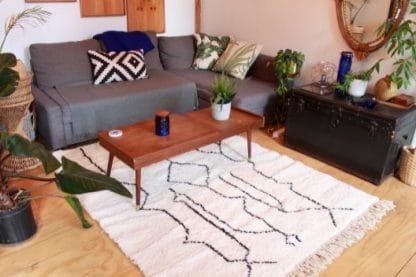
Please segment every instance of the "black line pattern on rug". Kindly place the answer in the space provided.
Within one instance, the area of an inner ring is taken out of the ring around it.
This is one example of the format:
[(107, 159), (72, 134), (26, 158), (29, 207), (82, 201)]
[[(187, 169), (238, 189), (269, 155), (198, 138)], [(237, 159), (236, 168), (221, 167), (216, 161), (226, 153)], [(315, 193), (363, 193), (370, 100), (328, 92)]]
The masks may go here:
[[(274, 183), (282, 185), (288, 185), (290, 191), (299, 196), (320, 207), (321, 208), (307, 208), (300, 210), (300, 212), (308, 210), (326, 210), (329, 216), (334, 227), (337, 227), (337, 223), (334, 215), (332, 211), (334, 210), (347, 211), (353, 211), (353, 208), (341, 208), (343, 207), (330, 208), (316, 200), (295, 190), (293, 182), (284, 182), (280, 181), (273, 177), (266, 174), (257, 168), (255, 163), (250, 160), (244, 160), (251, 164), (255, 172), (260, 175), (267, 179), (272, 180)], [(237, 161), (233, 159), (229, 158), (229, 156), (224, 154), (224, 152), (222, 149), (222, 141), (215, 144), (220, 149), (217, 151), (209, 151), (210, 154), (214, 154), (223, 156), (228, 159), (232, 161)], [(281, 201), (274, 197), (273, 197), (281, 206), (282, 212), (288, 213), (289, 211), (284, 210)], [(253, 185), (251, 185), (254, 189), (261, 191)], [(266, 195), (271, 196), (270, 193)], [(295, 210), (291, 212), (296, 212)]]
[[(295, 190), (293, 182), (282, 182), (258, 169), (256, 163), (252, 161), (235, 159), (225, 153), (221, 142), (216, 144), (220, 151), (209, 151), (196, 149), (199, 153), (219, 155), (234, 163), (246, 162), (251, 164), (253, 172), (279, 185), (286, 185), (290, 191), (296, 195), (305, 199), (318, 207), (306, 207), (301, 209), (291, 210), (287, 210), (281, 200), (272, 194), (256, 186), (235, 173), (231, 172), (218, 177), (224, 184), (240, 191), (244, 195), (232, 196), (227, 196), (210, 186), (210, 169), (208, 165), (189, 162), (179, 162), (171, 160), (167, 160), (169, 163), (166, 181), (173, 185), (182, 184), (207, 189), (224, 199), (240, 201), (242, 207), (241, 211), (262, 223), (267, 227), (263, 230), (257, 230), (253, 231), (236, 228), (206, 207), (188, 194), (179, 192), (173, 187), (168, 187), (168, 190), (173, 193), (173, 202), (182, 204), (192, 213), (218, 230), (227, 237), (238, 244), (244, 251), (243, 258), (232, 259), (213, 245), (203, 240), (190, 240), (191, 227), (189, 227), (171, 212), (165, 209), (158, 207), (147, 207), (148, 201), (150, 194), (141, 187), (141, 191), (144, 195), (142, 202), (140, 211), (145, 211), (160, 212), (168, 216), (182, 228), (185, 233), (184, 244), (198, 244), (203, 245), (209, 249), (228, 263), (243, 263), (247, 271), (247, 276), (251, 276), (254, 264), (276, 264), (278, 261), (250, 261), (250, 251), (252, 250), (235, 236), (238, 233), (255, 235), (262, 234), (276, 233), (284, 237), (286, 245), (295, 246), (303, 241), (295, 234), (289, 234), (276, 227), (265, 218), (250, 211), (249, 206), (247, 203), (248, 197), (252, 201), (258, 202), (270, 208), (283, 213), (298, 213), (311, 210), (317, 211), (322, 210), (328, 211), (332, 224), (336, 227), (337, 225), (332, 210), (352, 211), (352, 208), (331, 208), (324, 205), (314, 199)], [(193, 166), (203, 170), (206, 178), (202, 180), (202, 184), (197, 184), (188, 180), (176, 180), (172, 176), (172, 172), (176, 170), (175, 166), (183, 167), (186, 166)], [(238, 183), (244, 184), (275, 201), (275, 205), (257, 197), (239, 186)], [(101, 172), (105, 172), (81, 147), (81, 151), (88, 161)], [(135, 185), (134, 183), (126, 182), (121, 182), (126, 185)], [(232, 180), (224, 179), (228, 175)]]
[(91, 164), (97, 168), (101, 173), (106, 174), (106, 171), (95, 162), (93, 160), (89, 155), (88, 156), (86, 152), (82, 147), (80, 148), (79, 149), (84, 157), (91, 163), (89, 164)]
[(204, 150), (200, 148), (194, 149), (197, 151), (201, 153), (210, 154), (214, 154), (218, 155), (218, 154), (226, 158), (231, 161), (236, 162), (242, 162), (246, 161), (242, 159), (238, 160), (233, 158), (226, 154), (225, 153), (223, 150), (222, 143), (222, 141), (212, 144), (214, 145), (214, 144), (218, 146), (218, 151), (210, 151)]
[[(167, 182), (177, 184), (185, 184), (191, 186), (199, 187), (203, 187), (211, 191), (221, 197), (225, 199), (232, 200), (242, 200), (243, 211), (250, 216), (264, 222), (271, 229), (256, 232), (243, 230), (233, 227), (220, 218), (215, 214), (210, 212), (204, 208), (202, 204), (198, 203), (199, 206), (207, 213), (214, 217), (219, 221), (231, 229), (236, 232), (243, 233), (259, 234), (270, 233), (275, 232), (280, 234), (285, 237), (285, 241), (287, 245), (295, 246), (295, 241), (290, 239), (293, 238), (298, 242), (302, 242), (296, 234), (288, 234), (285, 232), (274, 227), (263, 218), (259, 217), (248, 211), (246, 201), (248, 200), (242, 196), (227, 196), (213, 188), (209, 184), (210, 172), (208, 166), (203, 164), (187, 163), (173, 162), (175, 161), (168, 160), (170, 163), (168, 167), (168, 173)], [(189, 165), (201, 167), (205, 169), (206, 171), (205, 185), (200, 185), (187, 181), (178, 181), (172, 180), (171, 174), (173, 165), (185, 166)], [(275, 206), (269, 205), (260, 199), (256, 198), (249, 193), (241, 189), (237, 186), (225, 180), (220, 176), (219, 178), (225, 183), (239, 190), (243, 193), (248, 196), (252, 199), (256, 201), (278, 210), (282, 212), (286, 212), (282, 208)], [(197, 202), (191, 201), (195, 204)]]

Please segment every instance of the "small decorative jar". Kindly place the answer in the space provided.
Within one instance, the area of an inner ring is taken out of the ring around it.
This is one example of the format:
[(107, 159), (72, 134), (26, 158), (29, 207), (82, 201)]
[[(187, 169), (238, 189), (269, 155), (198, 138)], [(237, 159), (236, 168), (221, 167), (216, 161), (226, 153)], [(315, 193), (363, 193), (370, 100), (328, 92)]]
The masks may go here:
[(155, 117), (155, 134), (158, 136), (168, 136), (170, 132), (169, 112), (164, 110), (156, 112)]

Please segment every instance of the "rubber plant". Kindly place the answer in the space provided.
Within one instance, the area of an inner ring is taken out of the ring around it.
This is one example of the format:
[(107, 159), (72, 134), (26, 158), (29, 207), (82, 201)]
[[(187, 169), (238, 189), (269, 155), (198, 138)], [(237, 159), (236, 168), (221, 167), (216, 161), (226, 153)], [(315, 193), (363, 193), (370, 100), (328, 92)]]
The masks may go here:
[(278, 96), (277, 101), (277, 117), (278, 123), (284, 123), (286, 118), (287, 111), (286, 100), (286, 94), (293, 86), (295, 78), (299, 76), (301, 68), (305, 59), (305, 55), (301, 52), (289, 49), (279, 50), (276, 55), (272, 63), (273, 68), (277, 83), (276, 89), (275, 90)]
[[(407, 18), (401, 22), (397, 29), (393, 33), (386, 44), (387, 52), (390, 58), (394, 60), (393, 66), (394, 68), (392, 72), (387, 76), (388, 80), (395, 83), (398, 89), (403, 88), (409, 88), (412, 82), (415, 78), (416, 58), (416, 20), (414, 20), (416, 13), (416, 1), (412, 0), (409, 5)], [(392, 26), (392, 19), (387, 19), (378, 29), (378, 33), (381, 34), (387, 32)]]
[[(103, 190), (109, 190), (115, 193), (131, 198), (131, 193), (118, 181), (112, 178), (86, 169), (75, 162), (63, 157), (61, 163), (42, 145), (36, 142), (30, 141), (17, 134), (10, 134), (6, 132), (0, 132), (0, 212), (9, 211), (17, 208), (25, 202), (32, 200), (30, 194), (23, 193), (25, 190), (21, 188), (10, 186), (9, 182), (11, 178), (23, 178), (38, 181), (46, 182), (49, 184), (55, 184), (62, 194), (50, 194), (39, 197), (56, 197), (64, 199), (70, 206), (78, 217), (84, 229), (92, 226), (85, 218), (81, 204), (75, 195), (89, 192), (93, 192)], [(35, 176), (31, 176), (15, 172), (6, 171), (2, 168), (2, 164), (12, 155), (20, 157), (37, 157), (41, 162), (46, 175), (55, 171), (54, 177), (46, 178)], [(55, 172), (59, 167), (63, 167), (59, 172)]]

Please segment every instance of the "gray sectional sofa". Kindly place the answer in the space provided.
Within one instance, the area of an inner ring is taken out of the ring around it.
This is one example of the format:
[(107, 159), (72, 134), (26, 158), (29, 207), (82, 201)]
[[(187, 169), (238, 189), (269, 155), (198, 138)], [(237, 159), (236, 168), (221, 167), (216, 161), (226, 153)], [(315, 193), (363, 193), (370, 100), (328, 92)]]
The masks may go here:
[[(191, 69), (195, 48), (193, 36), (169, 37), (157, 37), (153, 32), (147, 32), (155, 48), (144, 55), (149, 78), (144, 80), (128, 81), (97, 85), (93, 85), (90, 65), (86, 50), (102, 48), (98, 41), (91, 39), (75, 42), (43, 44), (34, 44), (30, 46), (31, 63), (34, 76), (32, 91), (34, 95), (37, 118), (37, 129), (40, 136), (45, 139), (52, 149), (57, 149), (95, 138), (99, 131), (147, 119), (153, 118), (155, 111), (165, 109), (174, 112), (189, 112), (196, 109), (209, 106), (210, 96), (210, 85), (218, 73)], [(250, 70), (248, 78), (236, 81), (239, 86), (238, 94), (233, 101), (233, 105), (265, 116), (268, 123), (273, 121), (275, 100), (273, 71), (266, 65), (272, 58), (261, 54)]]

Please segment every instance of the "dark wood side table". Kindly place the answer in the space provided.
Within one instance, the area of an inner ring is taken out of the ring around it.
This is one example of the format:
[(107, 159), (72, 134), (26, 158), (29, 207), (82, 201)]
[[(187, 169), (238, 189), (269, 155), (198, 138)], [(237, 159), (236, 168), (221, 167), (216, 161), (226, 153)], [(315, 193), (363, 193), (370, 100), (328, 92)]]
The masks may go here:
[(292, 90), (293, 94), (289, 101), (289, 110), (286, 123), (285, 144), (289, 147), (317, 158), (371, 182), (375, 184), (381, 184), (386, 177), (392, 174), (397, 167), (401, 147), (411, 143), (416, 127), (416, 106), (406, 109), (392, 107), (378, 102), (372, 110), (352, 103), (351, 99), (339, 98), (333, 93), (326, 95), (320, 95), (312, 92), (315, 88), (309, 85)]

